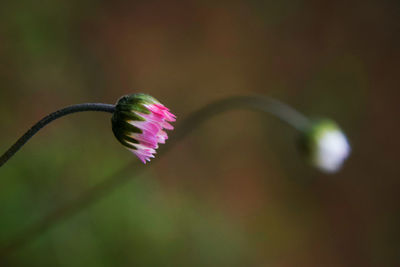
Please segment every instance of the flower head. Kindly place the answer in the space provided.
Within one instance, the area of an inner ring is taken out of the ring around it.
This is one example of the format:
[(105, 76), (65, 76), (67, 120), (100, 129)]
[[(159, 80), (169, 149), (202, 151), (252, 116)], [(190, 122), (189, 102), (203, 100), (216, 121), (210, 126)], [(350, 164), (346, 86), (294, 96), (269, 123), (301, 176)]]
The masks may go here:
[(331, 173), (337, 172), (342, 166), (347, 157), (349, 156), (351, 149), (347, 139), (345, 135), (339, 127), (333, 121), (327, 120), (322, 120), (315, 123), (308, 129), (303, 137), (303, 144), (312, 164), (324, 172)]
[(112, 129), (114, 134), (121, 144), (131, 151), (144, 163), (152, 158), (153, 158), (159, 143), (164, 144), (169, 135), (163, 130), (172, 130), (173, 126), (169, 122), (175, 121), (176, 116), (169, 112), (169, 109), (167, 108), (154, 98), (145, 94), (132, 94), (121, 97), (118, 101), (112, 119)]

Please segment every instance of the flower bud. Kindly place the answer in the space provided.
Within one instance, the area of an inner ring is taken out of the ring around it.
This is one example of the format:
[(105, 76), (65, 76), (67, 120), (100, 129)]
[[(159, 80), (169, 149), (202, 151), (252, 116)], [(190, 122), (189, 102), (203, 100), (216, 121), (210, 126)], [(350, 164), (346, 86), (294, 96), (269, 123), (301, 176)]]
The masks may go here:
[(332, 173), (339, 171), (347, 157), (349, 156), (351, 149), (347, 139), (345, 135), (335, 122), (328, 120), (321, 120), (313, 123), (311, 127), (307, 129), (302, 138), (302, 144), (304, 149), (312, 164), (323, 172)]
[(169, 122), (175, 121), (176, 116), (169, 112), (169, 109), (167, 108), (154, 98), (145, 94), (132, 94), (121, 97), (116, 104), (115, 111), (112, 117), (112, 129), (115, 136), (121, 144), (131, 151), (144, 163), (152, 158), (153, 158), (159, 143), (164, 144), (169, 135), (163, 130), (172, 130), (173, 126)]

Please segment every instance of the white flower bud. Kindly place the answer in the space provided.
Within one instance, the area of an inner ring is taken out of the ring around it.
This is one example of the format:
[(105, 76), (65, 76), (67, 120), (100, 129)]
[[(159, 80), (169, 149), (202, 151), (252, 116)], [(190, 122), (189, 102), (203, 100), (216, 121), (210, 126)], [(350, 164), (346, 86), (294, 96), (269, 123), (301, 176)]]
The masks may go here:
[(333, 121), (324, 120), (314, 124), (305, 135), (305, 145), (311, 161), (313, 165), (322, 171), (329, 173), (333, 173), (339, 171), (350, 153), (351, 149), (345, 134), (341, 130)]

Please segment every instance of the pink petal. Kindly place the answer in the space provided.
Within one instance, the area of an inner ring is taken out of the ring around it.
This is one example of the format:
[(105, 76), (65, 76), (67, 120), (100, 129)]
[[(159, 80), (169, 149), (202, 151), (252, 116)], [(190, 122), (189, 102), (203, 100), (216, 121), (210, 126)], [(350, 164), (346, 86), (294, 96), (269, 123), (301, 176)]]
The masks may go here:
[(151, 133), (152, 134), (156, 134), (161, 128), (161, 127), (159, 123), (155, 123), (150, 121), (129, 121), (130, 124), (142, 130), (146, 130), (146, 131)]
[(171, 124), (166, 121), (164, 121), (163, 125), (162, 123), (163, 128), (167, 129), (168, 130), (173, 130), (174, 128)]

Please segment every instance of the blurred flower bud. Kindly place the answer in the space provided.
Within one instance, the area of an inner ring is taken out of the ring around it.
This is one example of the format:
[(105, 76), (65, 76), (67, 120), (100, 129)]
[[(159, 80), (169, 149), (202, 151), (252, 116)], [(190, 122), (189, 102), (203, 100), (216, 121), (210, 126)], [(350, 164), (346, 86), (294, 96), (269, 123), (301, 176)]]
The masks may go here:
[(350, 154), (351, 148), (345, 135), (334, 121), (326, 120), (321, 120), (313, 123), (311, 127), (307, 129), (302, 138), (302, 145), (313, 165), (322, 171), (329, 173), (333, 173), (339, 171), (341, 168), (343, 163)]
[(122, 144), (131, 151), (144, 163), (152, 158), (153, 158), (159, 143), (164, 143), (168, 136), (164, 129), (168, 130), (172, 130), (173, 126), (167, 122), (175, 121), (176, 116), (169, 112), (169, 109), (167, 108), (154, 98), (145, 94), (133, 94), (124, 96), (118, 100), (112, 119), (112, 129), (115, 136), (119, 141)]

